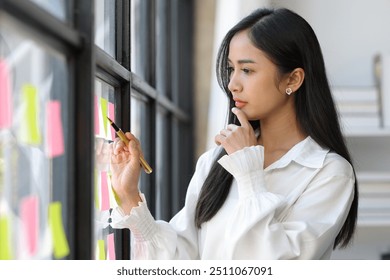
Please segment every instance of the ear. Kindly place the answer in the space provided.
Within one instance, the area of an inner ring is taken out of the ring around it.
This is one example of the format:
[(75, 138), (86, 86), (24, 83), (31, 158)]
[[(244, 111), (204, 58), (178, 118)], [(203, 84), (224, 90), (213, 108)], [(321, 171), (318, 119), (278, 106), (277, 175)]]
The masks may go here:
[(296, 92), (299, 89), (303, 82), (305, 77), (305, 73), (303, 69), (301, 68), (297, 68), (288, 74), (286, 89), (287, 88), (291, 88), (292, 90), (292, 92)]

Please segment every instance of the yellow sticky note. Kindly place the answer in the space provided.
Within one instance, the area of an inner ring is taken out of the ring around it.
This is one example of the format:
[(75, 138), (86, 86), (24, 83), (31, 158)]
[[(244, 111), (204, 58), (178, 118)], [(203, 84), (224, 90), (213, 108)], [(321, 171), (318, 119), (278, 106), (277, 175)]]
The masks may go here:
[(21, 140), (25, 143), (35, 145), (40, 145), (42, 138), (39, 126), (39, 105), (38, 99), (37, 88), (31, 84), (27, 84), (22, 87), (23, 96), (22, 94), (23, 116), (21, 126)]
[(98, 240), (98, 252), (99, 252), (98, 256), (98, 260), (104, 260), (106, 259), (105, 248), (105, 244), (104, 240)]
[(53, 240), (54, 252), (54, 258), (58, 259), (66, 257), (69, 253), (69, 247), (68, 243), (63, 226), (62, 217), (62, 206), (60, 202), (52, 202), (49, 206), (49, 223), (52, 235)]
[(111, 184), (111, 189), (116, 203), (118, 204), (116, 205), (121, 205), (121, 201), (115, 190)]
[[(111, 178), (112, 177), (110, 171), (108, 174), (109, 184), (111, 187), (111, 193), (117, 205), (121, 205), (121, 203), (120, 199), (113, 186), (112, 187)], [(111, 204), (111, 205), (115, 205), (113, 201)]]
[(101, 110), (103, 118), (104, 132), (104, 137), (107, 137), (107, 131), (109, 126), (108, 125), (108, 121), (106, 117), (107, 115), (108, 117), (108, 101), (106, 99), (102, 98), (100, 98), (100, 102)]
[(11, 244), (10, 231), (10, 225), (9, 220), (7, 216), (1, 216), (0, 219), (0, 260), (11, 260), (12, 258)]

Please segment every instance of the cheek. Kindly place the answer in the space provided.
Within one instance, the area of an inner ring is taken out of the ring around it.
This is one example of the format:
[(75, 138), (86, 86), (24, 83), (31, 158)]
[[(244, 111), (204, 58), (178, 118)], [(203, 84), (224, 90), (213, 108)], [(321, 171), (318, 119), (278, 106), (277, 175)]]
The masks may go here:
[(283, 94), (281, 94), (279, 90), (274, 86), (276, 85), (260, 85), (254, 89), (252, 97), (254, 102), (258, 104), (262, 104), (266, 103), (267, 104), (271, 104), (280, 102), (283, 98)]
[(265, 117), (282, 106), (285, 101), (285, 98), (283, 98), (282, 94), (276, 90), (271, 90), (273, 91), (262, 92), (258, 92), (257, 97), (253, 99), (253, 102), (251, 108), (252, 110), (251, 115), (253, 115), (255, 119), (260, 119)]

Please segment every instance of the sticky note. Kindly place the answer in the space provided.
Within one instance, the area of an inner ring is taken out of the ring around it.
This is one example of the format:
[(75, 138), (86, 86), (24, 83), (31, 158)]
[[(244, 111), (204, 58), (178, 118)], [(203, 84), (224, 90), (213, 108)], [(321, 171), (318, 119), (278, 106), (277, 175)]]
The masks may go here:
[(108, 255), (107, 259), (111, 260), (115, 260), (116, 259), (115, 252), (115, 247), (114, 234), (109, 234), (107, 237), (107, 247), (108, 247), (107, 251)]
[(108, 121), (106, 117), (108, 113), (108, 101), (106, 99), (102, 98), (100, 98), (100, 103), (101, 111), (103, 118), (103, 129), (104, 133), (103, 137), (107, 137)]
[(49, 206), (49, 224), (51, 231), (53, 242), (53, 247), (54, 245), (53, 252), (55, 259), (60, 259), (66, 257), (69, 253), (69, 247), (65, 232), (63, 227), (62, 216), (62, 206), (60, 202), (52, 202)]
[(112, 185), (111, 186), (111, 190), (116, 204), (118, 205), (122, 204), (121, 203), (120, 199)]
[(63, 128), (61, 116), (61, 105), (60, 101), (51, 101), (47, 102), (46, 107), (46, 152), (47, 156), (51, 158), (65, 154), (64, 153), (64, 141)]
[(12, 256), (10, 232), (10, 224), (8, 216), (2, 215), (4, 216), (0, 216), (0, 260), (10, 260), (13, 258)]
[(95, 167), (94, 172), (94, 200), (96, 209), (99, 209), (99, 201), (98, 184), (98, 171)]
[(118, 205), (120, 205), (120, 199), (118, 195), (112, 185), (111, 178), (112, 180), (111, 172), (107, 172), (107, 179), (109, 194), (110, 207)]
[[(115, 122), (115, 108), (113, 103), (109, 102), (108, 105), (108, 116), (111, 120)], [(108, 125), (110, 132), (111, 133), (107, 134), (111, 136), (110, 140), (114, 140), (115, 138), (115, 133), (116, 133), (114, 129), (111, 125)]]
[(12, 103), (11, 84), (11, 80), (10, 73), (8, 65), (4, 59), (0, 59), (0, 129), (10, 128), (12, 123)]
[(95, 135), (99, 135), (100, 133), (100, 123), (99, 116), (101, 113), (97, 95), (94, 95), (94, 131)]
[(106, 171), (102, 171), (100, 175), (101, 175), (101, 183), (100, 187), (101, 195), (101, 209), (102, 211), (111, 209), (110, 208), (110, 201), (108, 185), (107, 177), (107, 173)]
[(28, 252), (31, 256), (35, 254), (37, 249), (38, 235), (39, 221), (39, 217), (38, 213), (39, 205), (38, 206), (39, 201), (37, 196), (31, 196), (22, 199), (20, 205), (20, 215), (22, 222), (24, 226), (24, 235), (27, 245)]
[(41, 134), (39, 126), (39, 105), (38, 99), (37, 88), (31, 84), (27, 84), (22, 87), (22, 101), (23, 115), (21, 127), (21, 141), (28, 144), (35, 145), (39, 145), (42, 140)]
[(100, 240), (99, 238), (98, 243), (98, 260), (104, 260), (106, 259), (105, 250), (105, 244), (104, 240)]

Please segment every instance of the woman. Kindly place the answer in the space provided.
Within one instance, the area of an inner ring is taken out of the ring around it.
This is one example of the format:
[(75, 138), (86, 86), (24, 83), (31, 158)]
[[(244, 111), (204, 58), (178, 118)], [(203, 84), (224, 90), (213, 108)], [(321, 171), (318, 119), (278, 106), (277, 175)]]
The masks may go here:
[(132, 258), (139, 259), (329, 259), (334, 248), (348, 246), (354, 233), (357, 216), (358, 192), (354, 169), (341, 133), (337, 115), (328, 83), (320, 47), (313, 30), (303, 18), (288, 9), (258, 9), (242, 20), (227, 33), (219, 50), (217, 61), (217, 79), (229, 98), (229, 125), (214, 138), (219, 147), (206, 152), (199, 158), (194, 175), (189, 185), (184, 208), (169, 222), (155, 221), (148, 210), (144, 196), (137, 190), (140, 168), (138, 159), (142, 152), (138, 141), (131, 133), (126, 134), (130, 141), (128, 148), (116, 139), (112, 159), (113, 185), (121, 201), (120, 207), (113, 211), (113, 227), (130, 228), (133, 235)]

